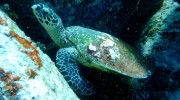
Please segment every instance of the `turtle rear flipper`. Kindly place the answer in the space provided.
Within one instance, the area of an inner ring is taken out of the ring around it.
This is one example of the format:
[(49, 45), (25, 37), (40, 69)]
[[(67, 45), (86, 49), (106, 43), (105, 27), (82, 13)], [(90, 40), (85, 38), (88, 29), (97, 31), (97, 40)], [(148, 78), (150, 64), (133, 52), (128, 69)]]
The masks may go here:
[(76, 63), (77, 56), (78, 58), (78, 53), (76, 49), (72, 47), (68, 47), (70, 48), (63, 48), (58, 50), (56, 57), (56, 64), (59, 70), (64, 77), (67, 81), (70, 86), (72, 87), (75, 92), (81, 95), (91, 95), (93, 92), (92, 86), (90, 82), (88, 82), (85, 78), (80, 75), (80, 73), (77, 62)]

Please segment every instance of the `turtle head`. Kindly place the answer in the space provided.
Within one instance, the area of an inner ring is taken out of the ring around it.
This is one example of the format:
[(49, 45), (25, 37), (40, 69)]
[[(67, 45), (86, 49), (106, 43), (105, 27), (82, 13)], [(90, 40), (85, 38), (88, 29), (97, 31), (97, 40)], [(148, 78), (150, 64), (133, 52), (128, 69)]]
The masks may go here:
[(58, 23), (61, 23), (61, 19), (60, 18), (52, 9), (45, 5), (41, 3), (37, 4), (36, 4), (32, 6), (33, 12), (36, 17), (43, 27), (47, 30), (49, 28), (53, 29), (51, 28), (56, 27), (60, 24)]
[(41, 3), (37, 4), (36, 4), (31, 7), (33, 11), (34, 14), (40, 23), (45, 29), (48, 33), (53, 41), (59, 46), (62, 46), (60, 45), (64, 44), (64, 42), (66, 39), (65, 40), (66, 35), (65, 34), (65, 30), (62, 23), (61, 19), (52, 9), (45, 5)]

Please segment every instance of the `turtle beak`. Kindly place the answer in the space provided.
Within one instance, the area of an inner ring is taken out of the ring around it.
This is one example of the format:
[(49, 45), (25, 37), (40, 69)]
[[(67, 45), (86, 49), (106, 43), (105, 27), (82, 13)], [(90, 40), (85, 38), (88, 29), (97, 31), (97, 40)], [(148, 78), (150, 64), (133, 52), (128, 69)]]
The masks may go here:
[(33, 11), (37, 8), (37, 5), (34, 5), (31, 7)]

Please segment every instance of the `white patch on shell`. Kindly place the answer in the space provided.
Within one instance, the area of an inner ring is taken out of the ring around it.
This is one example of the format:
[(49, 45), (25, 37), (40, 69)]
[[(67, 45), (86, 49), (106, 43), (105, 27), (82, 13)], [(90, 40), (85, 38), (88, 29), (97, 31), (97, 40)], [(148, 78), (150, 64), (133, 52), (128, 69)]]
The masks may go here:
[(112, 47), (114, 48), (109, 49), (109, 51), (111, 58), (113, 61), (120, 58), (120, 56), (119, 51), (117, 47)]
[(115, 45), (115, 44), (112, 40), (108, 39), (104, 41), (103, 42), (100, 46), (103, 47), (111, 47)]
[(97, 52), (93, 55), (96, 57), (100, 58), (101, 57), (101, 53), (99, 52)]
[(101, 41), (100, 40), (100, 44), (95, 45), (91, 44), (88, 46), (88, 50), (92, 52), (89, 52), (92, 56), (97, 58), (105, 60), (106, 58), (106, 61), (114, 62), (118, 59), (120, 59), (120, 54), (119, 49), (116, 44), (113, 40), (113, 37), (112, 39), (110, 38), (106, 39), (106, 38), (101, 36), (97, 36)]
[(101, 36), (98, 35), (97, 37), (100, 39), (105, 40), (105, 38)]
[(112, 40), (108, 39), (104, 41), (103, 42), (100, 46), (101, 50), (108, 50), (110, 56), (112, 61), (116, 61), (115, 60), (120, 58), (120, 55), (119, 50), (116, 46), (116, 43)]
[(96, 51), (97, 50), (95, 46), (91, 44), (90, 44), (88, 48), (89, 48), (90, 51)]

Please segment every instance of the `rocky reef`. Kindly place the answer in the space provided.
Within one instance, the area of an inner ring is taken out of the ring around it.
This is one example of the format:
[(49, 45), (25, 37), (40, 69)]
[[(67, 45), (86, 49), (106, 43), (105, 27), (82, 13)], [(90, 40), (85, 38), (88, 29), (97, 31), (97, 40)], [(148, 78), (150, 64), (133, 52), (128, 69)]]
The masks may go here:
[(180, 46), (180, 28), (180, 13), (179, 8), (180, 10), (180, 6), (177, 2), (173, 2), (173, 0), (165, 0), (162, 7), (149, 21), (146, 25), (145, 28), (142, 33), (141, 46), (143, 55), (148, 57), (154, 60), (156, 66), (170, 68), (173, 70), (180, 70), (180, 61), (179, 63), (180, 55)]
[(10, 19), (5, 13), (0, 10), (0, 65), (0, 99), (3, 100), (24, 100), (22, 99), (31, 100), (36, 100), (49, 99), (54, 100), (58, 98), (58, 99), (62, 100), (66, 99), (73, 100), (78, 100), (78, 98), (71, 89), (63, 77), (58, 71), (55, 65), (47, 55), (43, 53), (30, 38), (26, 36), (24, 32), (17, 26), (15, 22)]
[[(150, 20), (148, 21), (143, 30), (141, 35), (141, 39), (139, 43), (142, 51), (142, 54), (149, 59), (149, 60), (154, 66), (155, 71), (150, 80), (148, 84), (150, 87), (146, 89), (148, 89), (151, 96), (152, 97), (160, 99), (161, 98), (170, 100), (174, 100), (179, 98), (180, 94), (179, 89), (180, 91), (180, 61), (179, 63), (180, 55), (180, 6), (179, 2), (175, 2), (179, 0), (164, 0), (163, 4), (160, 10), (152, 16)], [(153, 94), (157, 94), (155, 95), (153, 97)]]

